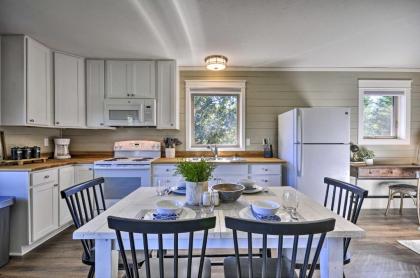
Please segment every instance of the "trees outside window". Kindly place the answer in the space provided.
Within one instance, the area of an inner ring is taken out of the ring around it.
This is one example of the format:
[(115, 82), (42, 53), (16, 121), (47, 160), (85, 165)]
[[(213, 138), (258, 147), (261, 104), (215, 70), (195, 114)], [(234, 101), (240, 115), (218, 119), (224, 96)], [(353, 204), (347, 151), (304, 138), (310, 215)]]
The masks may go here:
[(208, 145), (217, 144), (220, 150), (244, 150), (245, 132), (245, 81), (195, 81), (186, 81), (186, 136), (187, 150), (206, 150)]

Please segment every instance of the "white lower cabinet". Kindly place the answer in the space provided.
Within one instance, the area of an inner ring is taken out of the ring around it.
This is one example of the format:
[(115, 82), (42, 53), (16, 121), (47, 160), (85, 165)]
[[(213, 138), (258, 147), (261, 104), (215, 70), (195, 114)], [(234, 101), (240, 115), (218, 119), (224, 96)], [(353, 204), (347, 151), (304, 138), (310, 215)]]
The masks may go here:
[[(253, 164), (245, 163), (240, 164), (221, 164), (217, 165), (209, 182), (210, 186), (220, 182), (233, 183), (237, 183), (242, 179), (249, 178), (254, 180), (258, 186), (281, 186), (281, 164), (263, 164), (257, 163)], [(156, 186), (159, 181), (172, 185), (177, 185), (185, 180), (181, 177), (175, 174), (176, 166), (175, 164), (157, 164), (152, 166), (153, 186)]]
[[(42, 183), (32, 184), (31, 193), (30, 212), (31, 210), (31, 241), (34, 242), (52, 232), (59, 227), (58, 214), (59, 210), (58, 205), (59, 198), (58, 185), (58, 179), (48, 180), (50, 176), (57, 176), (56, 172), (57, 168), (52, 170), (42, 171), (41, 173), (47, 181)], [(36, 172), (32, 174), (33, 181), (37, 175), (41, 172)]]
[[(59, 168), (59, 190), (60, 192), (74, 185), (75, 183), (75, 174), (74, 167), (72, 166), (66, 166), (68, 167)], [(62, 226), (69, 223), (72, 220), (71, 215), (67, 206), (65, 199), (62, 199), (60, 195), (59, 198), (59, 226)]]
[(79, 165), (75, 165), (74, 168), (74, 184), (79, 184), (93, 179), (94, 177), (93, 166), (90, 164), (81, 164)]

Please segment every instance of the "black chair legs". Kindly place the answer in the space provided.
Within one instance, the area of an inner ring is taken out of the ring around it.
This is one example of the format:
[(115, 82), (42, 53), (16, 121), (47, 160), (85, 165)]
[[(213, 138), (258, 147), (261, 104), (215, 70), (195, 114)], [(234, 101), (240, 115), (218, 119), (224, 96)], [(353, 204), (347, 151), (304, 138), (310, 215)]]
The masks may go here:
[(95, 274), (95, 267), (93, 264), (90, 268), (89, 272), (87, 277), (90, 278), (94, 278)]

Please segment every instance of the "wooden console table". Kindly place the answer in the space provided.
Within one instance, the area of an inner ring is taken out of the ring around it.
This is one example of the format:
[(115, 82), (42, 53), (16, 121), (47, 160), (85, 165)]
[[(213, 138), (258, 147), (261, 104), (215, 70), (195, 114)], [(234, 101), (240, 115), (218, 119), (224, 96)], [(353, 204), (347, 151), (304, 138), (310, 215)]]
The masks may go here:
[[(351, 164), (350, 173), (351, 177), (355, 178), (356, 186), (359, 180), (416, 180), (416, 171), (420, 171), (420, 165), (413, 164), (389, 165), (373, 165), (355, 164)], [(369, 195), (368, 198), (388, 198), (388, 195)]]

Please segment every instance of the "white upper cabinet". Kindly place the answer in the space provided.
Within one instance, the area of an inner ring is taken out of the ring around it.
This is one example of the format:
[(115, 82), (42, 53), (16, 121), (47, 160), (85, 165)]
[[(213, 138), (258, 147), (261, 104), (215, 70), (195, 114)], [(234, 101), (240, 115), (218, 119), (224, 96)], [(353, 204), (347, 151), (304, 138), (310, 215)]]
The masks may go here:
[(179, 97), (177, 84), (178, 76), (176, 61), (158, 61), (157, 64), (157, 126), (158, 129), (179, 129)]
[(128, 61), (116, 61), (112, 60), (110, 61), (106, 61), (106, 69), (107, 73), (106, 86), (106, 98), (125, 98), (130, 97), (128, 85)]
[(84, 59), (79, 57), (56, 52), (54, 54), (54, 70), (55, 114), (55, 119), (54, 124), (58, 127), (84, 127), (86, 124), (86, 108), (84, 80)]
[(156, 94), (155, 89), (155, 61), (129, 61), (107, 60), (106, 63), (106, 98), (155, 98)]
[(156, 98), (155, 81), (155, 68), (156, 66), (155, 61), (133, 61), (129, 64), (128, 68), (130, 72), (129, 77), (133, 78), (130, 83), (132, 84), (130, 90), (131, 97), (138, 98)]
[(87, 128), (102, 128), (105, 126), (104, 119), (104, 113), (105, 83), (105, 60), (86, 60), (86, 90), (87, 98), (86, 96), (87, 104)]
[(51, 125), (52, 117), (52, 112), (51, 105), (52, 101), (51, 78), (51, 50), (34, 40), (27, 38), (27, 96), (27, 120), (29, 124), (46, 125)]
[(26, 36), (20, 35), (7, 35), (2, 37), (2, 125), (52, 126), (53, 117), (52, 88), (52, 55), (51, 50), (40, 43)]

